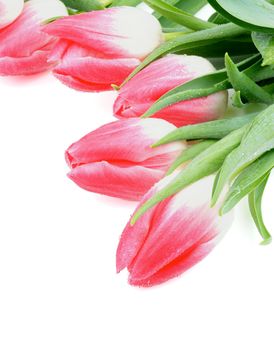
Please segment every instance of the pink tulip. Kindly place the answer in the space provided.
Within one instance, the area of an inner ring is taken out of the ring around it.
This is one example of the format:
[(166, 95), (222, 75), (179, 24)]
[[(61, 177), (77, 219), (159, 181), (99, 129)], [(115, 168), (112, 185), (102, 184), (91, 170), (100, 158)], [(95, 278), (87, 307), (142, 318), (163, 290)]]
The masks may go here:
[(147, 192), (152, 185), (164, 176), (166, 171), (175, 159), (185, 147), (184, 143), (179, 142), (154, 148), (150, 148), (151, 144), (167, 133), (175, 129), (175, 127), (165, 121), (151, 118), (143, 121), (137, 118), (124, 121), (118, 121), (107, 124), (92, 132), (70, 146), (66, 152), (66, 160), (72, 171), (67, 176), (78, 185), (86, 190), (110, 196), (131, 200), (139, 200), (143, 194)]
[[(204, 258), (215, 246), (221, 235), (230, 227), (231, 216), (219, 217), (217, 208), (210, 208), (210, 201), (213, 177), (208, 177), (197, 182), (175, 195), (161, 202), (156, 206), (148, 211), (132, 226), (129, 222), (123, 231), (117, 251), (117, 273), (127, 267), (129, 274), (129, 281), (131, 285), (147, 287), (159, 284), (180, 275)], [(148, 199), (157, 191), (167, 184), (177, 174), (175, 173), (165, 178), (155, 185), (143, 198), (140, 205)]]
[(0, 29), (1, 29), (7, 26), (13, 22), (21, 13), (23, 9), (24, 4), (24, 0), (0, 0)]
[(56, 39), (42, 31), (42, 24), (47, 20), (54, 17), (63, 16), (67, 15), (67, 11), (65, 6), (61, 1), (57, 0), (31, 0), (26, 2), (22, 14), (11, 24), (0, 31), (0, 75), (26, 75), (41, 72), (52, 67), (52, 63), (47, 62), (49, 53), (56, 41)]
[(50, 59), (58, 64), (52, 73), (65, 84), (78, 90), (87, 91), (99, 91), (112, 89), (111, 84), (120, 85), (139, 63), (146, 56), (158, 46), (162, 40), (161, 26), (155, 17), (146, 12), (136, 8), (124, 6), (86, 13), (81, 14), (60, 19), (52, 23), (45, 28), (45, 32), (60, 38)]
[[(151, 105), (159, 99), (163, 95), (170, 90), (197, 77), (214, 72), (215, 69), (209, 61), (201, 57), (195, 56), (180, 55), (170, 54), (152, 63), (135, 76), (126, 84), (122, 87), (114, 105), (114, 113), (117, 118), (125, 118), (138, 117), (148, 110)], [(199, 123), (215, 119), (220, 117), (224, 114), (227, 104), (227, 92), (219, 92), (209, 96), (180, 102), (165, 108), (153, 115), (153, 117), (164, 119), (179, 127), (185, 125)]]
[(129, 74), (139, 65), (140, 61), (134, 58), (124, 58), (108, 59), (100, 57), (96, 57), (96, 54), (91, 50), (63, 39), (61, 39), (56, 45), (50, 57), (50, 61), (55, 62), (59, 62), (53, 70), (53, 75), (66, 85), (77, 90), (89, 92), (98, 92), (112, 89), (111, 84), (120, 85)]

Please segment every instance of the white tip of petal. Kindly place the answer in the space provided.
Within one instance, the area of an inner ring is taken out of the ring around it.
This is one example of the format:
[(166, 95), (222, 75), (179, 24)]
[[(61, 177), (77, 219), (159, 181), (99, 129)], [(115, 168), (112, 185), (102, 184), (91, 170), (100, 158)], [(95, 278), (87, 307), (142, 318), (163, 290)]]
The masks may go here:
[(24, 0), (0, 0), (0, 29), (1, 29), (12, 23), (21, 13), (23, 9), (24, 5)]
[[(206, 213), (214, 221), (219, 234), (224, 234), (229, 229), (231, 225), (233, 220), (233, 216), (232, 212), (229, 213), (223, 216), (219, 216), (218, 212), (220, 206), (210, 207), (210, 203), (213, 185), (215, 176), (211, 175), (200, 180), (187, 187), (173, 197), (170, 203), (170, 207), (169, 209), (171, 213), (177, 212), (182, 208), (187, 208), (193, 210), (193, 211), (198, 210), (197, 214), (198, 216), (199, 211), (204, 214)], [(168, 179), (168, 183), (175, 178)]]
[(181, 55), (171, 54), (166, 57), (171, 57), (178, 60), (178, 62), (182, 67), (186, 67), (189, 73), (193, 72), (194, 76), (201, 76), (207, 74), (209, 74), (215, 71), (215, 67), (212, 65), (210, 61), (204, 58), (199, 56), (189, 55)]
[[(150, 138), (152, 144), (176, 129), (176, 127), (172, 124), (162, 119), (154, 118), (149, 118), (145, 119), (140, 119), (139, 123), (140, 123), (146, 136)], [(186, 146), (185, 147), (185, 142), (174, 142), (167, 145), (164, 147), (169, 147), (169, 151), (183, 150)]]
[(147, 12), (137, 8), (124, 6), (118, 8), (115, 14), (114, 23), (115, 32), (122, 37), (126, 36), (127, 40), (123, 40), (123, 49), (127, 51), (132, 57), (136, 57), (141, 59), (148, 55), (151, 52), (163, 41), (163, 37), (160, 23), (155, 17)]
[(68, 14), (66, 6), (60, 1), (58, 0), (31, 0), (26, 3), (26, 5), (34, 12), (41, 23), (51, 19), (53, 18), (67, 16)]
[(151, 139), (155, 141), (169, 133), (175, 130), (176, 128), (174, 125), (162, 119), (154, 118), (148, 118), (144, 119), (140, 119), (139, 123), (141, 124), (146, 135), (150, 137)]
[(210, 204), (212, 189), (214, 181), (214, 176), (208, 176), (190, 185), (174, 196), (171, 202), (171, 206), (173, 211), (179, 210), (181, 206), (186, 206), (193, 209), (201, 207), (205, 205), (210, 209)]

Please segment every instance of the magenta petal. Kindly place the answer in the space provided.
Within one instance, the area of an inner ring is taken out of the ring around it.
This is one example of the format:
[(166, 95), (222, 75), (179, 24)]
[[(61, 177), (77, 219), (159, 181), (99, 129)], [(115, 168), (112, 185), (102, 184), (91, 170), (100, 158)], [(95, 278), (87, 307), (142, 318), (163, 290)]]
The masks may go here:
[(78, 166), (71, 170), (71, 171), (67, 176), (82, 188), (86, 190), (110, 196), (131, 200), (139, 200), (145, 192), (147, 192), (153, 184), (159, 180), (164, 174), (162, 171), (149, 169), (141, 166), (135, 166), (123, 167), (103, 161)]

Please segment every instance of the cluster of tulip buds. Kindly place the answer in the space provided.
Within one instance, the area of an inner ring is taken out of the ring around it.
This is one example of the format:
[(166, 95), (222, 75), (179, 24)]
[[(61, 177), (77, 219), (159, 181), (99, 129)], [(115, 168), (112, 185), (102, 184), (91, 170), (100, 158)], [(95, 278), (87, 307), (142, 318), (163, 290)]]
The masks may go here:
[[(178, 276), (204, 258), (213, 248), (230, 226), (232, 219), (230, 214), (220, 216), (220, 212), (226, 214), (241, 198), (235, 198), (232, 189), (224, 199), (223, 191), (229, 179), (256, 160), (263, 152), (245, 164), (239, 155), (246, 151), (243, 145), (249, 144), (248, 151), (252, 148), (249, 133), (257, 126), (249, 123), (259, 122), (274, 111), (270, 108), (258, 116), (253, 114), (231, 120), (222, 118), (226, 112), (228, 100), (227, 88), (243, 86), (243, 75), (227, 54), (226, 59), (226, 71), (217, 71), (207, 58), (179, 51), (185, 39), (167, 41), (174, 36), (164, 35), (161, 24), (155, 15), (139, 8), (126, 6), (104, 6), (98, 1), (91, 1), (91, 8), (83, 7), (85, 2), (79, 1), (78, 9), (73, 8), (75, 1), (46, 0), (0, 0), (0, 75), (29, 75), (49, 70), (63, 84), (76, 90), (87, 92), (117, 90), (113, 108), (113, 116), (117, 119), (89, 133), (71, 145), (65, 152), (66, 161), (70, 169), (68, 177), (80, 187), (90, 192), (140, 202), (123, 232), (117, 251), (117, 273), (126, 268), (129, 272), (129, 284), (146, 287), (156, 285)], [(187, 24), (190, 29), (199, 29), (215, 40), (225, 38), (229, 28), (231, 37), (246, 33), (235, 26), (225, 27), (221, 33), (215, 30), (213, 23), (203, 21), (189, 15)], [(262, 76), (256, 56), (239, 65), (259, 81)], [(257, 85), (242, 98), (247, 99), (256, 94), (266, 102), (269, 98), (266, 91), (264, 95)], [(193, 42), (201, 40), (197, 35), (189, 33)], [(272, 153), (266, 163), (271, 168), (273, 157)], [(234, 100), (242, 103), (241, 96), (237, 93)], [(263, 229), (265, 241), (269, 241), (268, 233)], [(228, 157), (234, 151), (233, 163)], [(218, 171), (219, 176), (214, 180), (213, 174)], [(211, 199), (212, 186), (215, 190)]]

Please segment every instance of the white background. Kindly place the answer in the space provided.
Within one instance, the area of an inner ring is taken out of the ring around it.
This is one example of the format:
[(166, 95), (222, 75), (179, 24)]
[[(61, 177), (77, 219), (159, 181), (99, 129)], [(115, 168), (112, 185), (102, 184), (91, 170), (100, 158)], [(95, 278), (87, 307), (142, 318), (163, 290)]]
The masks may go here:
[[(67, 167), (63, 155), (64, 151), (71, 143), (90, 131), (112, 120), (112, 104), (116, 93), (89, 94), (69, 90), (47, 73), (31, 78), (0, 78), (1, 109), (0, 142), (1, 155), (0, 190), (1, 213), (0, 226), (0, 350), (7, 350), (101, 350), (108, 349), (133, 350), (162, 349), (181, 350), (216, 349), (229, 350), (255, 349), (274, 350), (274, 245), (259, 246), (260, 239), (251, 220), (245, 202), (237, 208), (233, 226), (219, 246), (201, 263), (181, 277), (161, 286), (148, 289), (133, 288), (127, 284), (127, 274), (115, 275), (115, 250), (122, 230), (136, 204), (100, 196), (82, 190), (66, 178)], [(273, 203), (274, 179), (272, 175), (264, 200), (265, 222), (274, 233)]]

